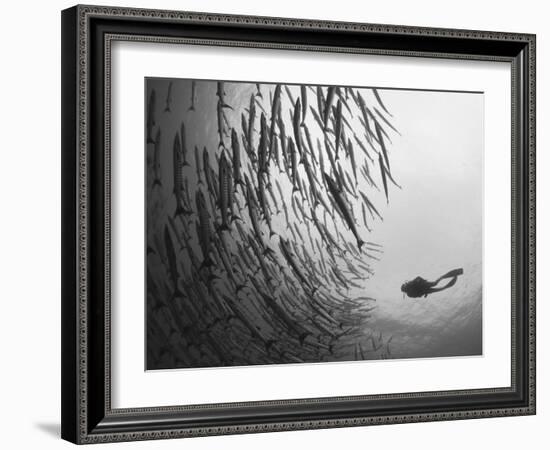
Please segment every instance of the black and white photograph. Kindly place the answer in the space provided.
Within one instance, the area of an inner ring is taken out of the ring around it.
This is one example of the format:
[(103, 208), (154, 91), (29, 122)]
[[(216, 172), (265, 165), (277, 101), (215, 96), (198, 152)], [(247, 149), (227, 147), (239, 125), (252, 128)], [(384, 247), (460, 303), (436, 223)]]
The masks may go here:
[(2, 2), (2, 108), (1, 245), (1, 449), (70, 450), (86, 444), (90, 450), (540, 450), (549, 439), (550, 379), (550, 285), (543, 274), (550, 273), (550, 187), (550, 133), (545, 125), (550, 121), (550, 32), (548, 3), (535, 0), (516, 2), (465, 0), (318, 1), (194, 0), (104, 0), (97, 4), (34, 0)]
[(484, 92), (409, 89), (405, 87), (335, 86), (231, 80), (145, 78), (144, 101), (146, 264), (146, 370), (285, 364), (322, 363), (417, 358), (474, 357), (483, 355), (483, 200)]
[[(368, 4), (275, 2), (171, 2), (125, 4), (114, 0), (115, 5), (60, 5), (55, 24), (42, 4), (32, 29), (41, 37), (22, 49), (6, 39), (19, 68), (8, 72), (6, 113), (17, 122), (7, 134), (6, 224), (14, 230), (3, 234), (11, 252), (6, 301), (22, 310), (6, 313), (7, 361), (17, 362), (18, 371), (7, 371), (8, 409), (23, 413), (31, 396), (33, 421), (16, 419), (10, 433), (40, 448), (72, 444), (132, 442), (147, 449), (158, 444), (150, 441), (189, 438), (187, 445), (238, 448), (337, 448), (345, 443), (429, 449), (444, 442), (448, 450), (487, 446), (514, 450), (539, 441), (546, 417), (536, 410), (542, 399), (536, 378), (545, 361), (537, 357), (536, 342), (547, 330), (537, 324), (537, 270), (538, 221), (536, 175), (537, 114), (543, 84), (535, 82), (547, 28), (532, 0), (513, 9), (466, 0), (452, 10), (432, 0)], [(37, 61), (52, 56), (46, 48), (58, 48), (61, 71), (41, 71), (37, 90)], [(60, 291), (60, 308), (43, 301), (42, 291), (48, 283)], [(57, 185), (57, 209), (44, 200), (48, 184)], [(17, 152), (27, 135), (40, 136), (38, 147)], [(57, 138), (61, 148), (60, 159), (43, 147)], [(54, 233), (44, 229), (50, 211), (55, 212)], [(36, 302), (17, 297), (33, 291)], [(49, 247), (43, 251), (33, 245), (37, 239)], [(20, 277), (11, 275), (16, 266), (24, 268)], [(20, 101), (30, 93), (40, 101)], [(25, 352), (19, 338), (32, 345)]]

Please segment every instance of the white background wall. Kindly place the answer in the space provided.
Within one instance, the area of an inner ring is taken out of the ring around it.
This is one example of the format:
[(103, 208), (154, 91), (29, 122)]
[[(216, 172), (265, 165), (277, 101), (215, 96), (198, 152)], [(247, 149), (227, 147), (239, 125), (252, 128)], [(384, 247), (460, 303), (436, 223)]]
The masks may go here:
[[(60, 9), (72, 6), (72, 2), (56, 0), (47, 2), (10, 2), (2, 6), (0, 109), (1, 118), (0, 195), (2, 211), (0, 222), (0, 303), (0, 399), (1, 447), (6, 448), (66, 448), (70, 446), (59, 439), (60, 368)], [(121, 448), (173, 448), (206, 449), (224, 447), (237, 449), (314, 447), (319, 448), (362, 448), (453, 449), (493, 447), (506, 450), (530, 444), (532, 448), (544, 448), (550, 416), (549, 390), (546, 384), (550, 356), (546, 344), (550, 335), (545, 323), (549, 310), (545, 302), (550, 289), (544, 282), (548, 267), (549, 240), (544, 230), (549, 224), (548, 202), (538, 201), (538, 272), (541, 282), (538, 291), (538, 416), (345, 429), (205, 438), (188, 440), (118, 444)], [(550, 178), (543, 176), (549, 163), (545, 149), (550, 143), (544, 124), (549, 120), (549, 51), (550, 31), (547, 26), (549, 16), (542, 1), (495, 1), (463, 0), (445, 3), (437, 0), (354, 2), (350, 0), (303, 2), (284, 0), (262, 3), (250, 0), (113, 1), (106, 4), (217, 12), (296, 17), (442, 27), (528, 32), (538, 34), (538, 147), (539, 199), (550, 186)]]

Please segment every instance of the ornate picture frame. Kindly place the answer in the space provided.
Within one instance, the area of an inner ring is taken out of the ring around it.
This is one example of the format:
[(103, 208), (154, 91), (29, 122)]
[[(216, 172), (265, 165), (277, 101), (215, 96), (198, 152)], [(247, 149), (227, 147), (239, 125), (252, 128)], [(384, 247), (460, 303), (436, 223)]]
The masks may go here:
[[(62, 437), (77, 444), (339, 427), (535, 414), (535, 35), (523, 34), (243, 16), (78, 5), (62, 12)], [(111, 305), (110, 162), (111, 45), (116, 41), (153, 42), (160, 45), (180, 43), (234, 47), (447, 59), (451, 60), (501, 61), (511, 64), (511, 212), (511, 361), (510, 386), (473, 389), (349, 396), (338, 395), (325, 397), (228, 403), (196, 404), (113, 409), (111, 399)]]

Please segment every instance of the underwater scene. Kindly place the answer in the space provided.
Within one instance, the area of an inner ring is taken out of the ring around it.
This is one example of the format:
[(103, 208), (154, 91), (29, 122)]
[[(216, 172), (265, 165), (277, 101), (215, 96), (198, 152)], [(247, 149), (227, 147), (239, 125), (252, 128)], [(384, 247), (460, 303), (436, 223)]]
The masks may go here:
[(190, 79), (145, 78), (144, 135), (146, 165), (146, 370), (482, 355), (483, 199), (483, 93)]

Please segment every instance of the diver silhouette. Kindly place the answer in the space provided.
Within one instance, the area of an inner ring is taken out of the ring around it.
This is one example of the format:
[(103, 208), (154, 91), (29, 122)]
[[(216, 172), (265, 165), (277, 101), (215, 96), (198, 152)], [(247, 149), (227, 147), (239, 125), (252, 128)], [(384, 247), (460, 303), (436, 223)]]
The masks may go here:
[[(412, 280), (404, 283), (401, 287), (401, 291), (409, 297), (414, 298), (425, 297), (429, 294), (442, 291), (451, 287), (456, 283), (458, 276), (463, 274), (463, 269), (459, 268), (451, 271), (443, 275), (433, 282), (428, 281), (419, 276)], [(446, 284), (440, 287), (436, 287), (443, 279), (450, 279)]]

